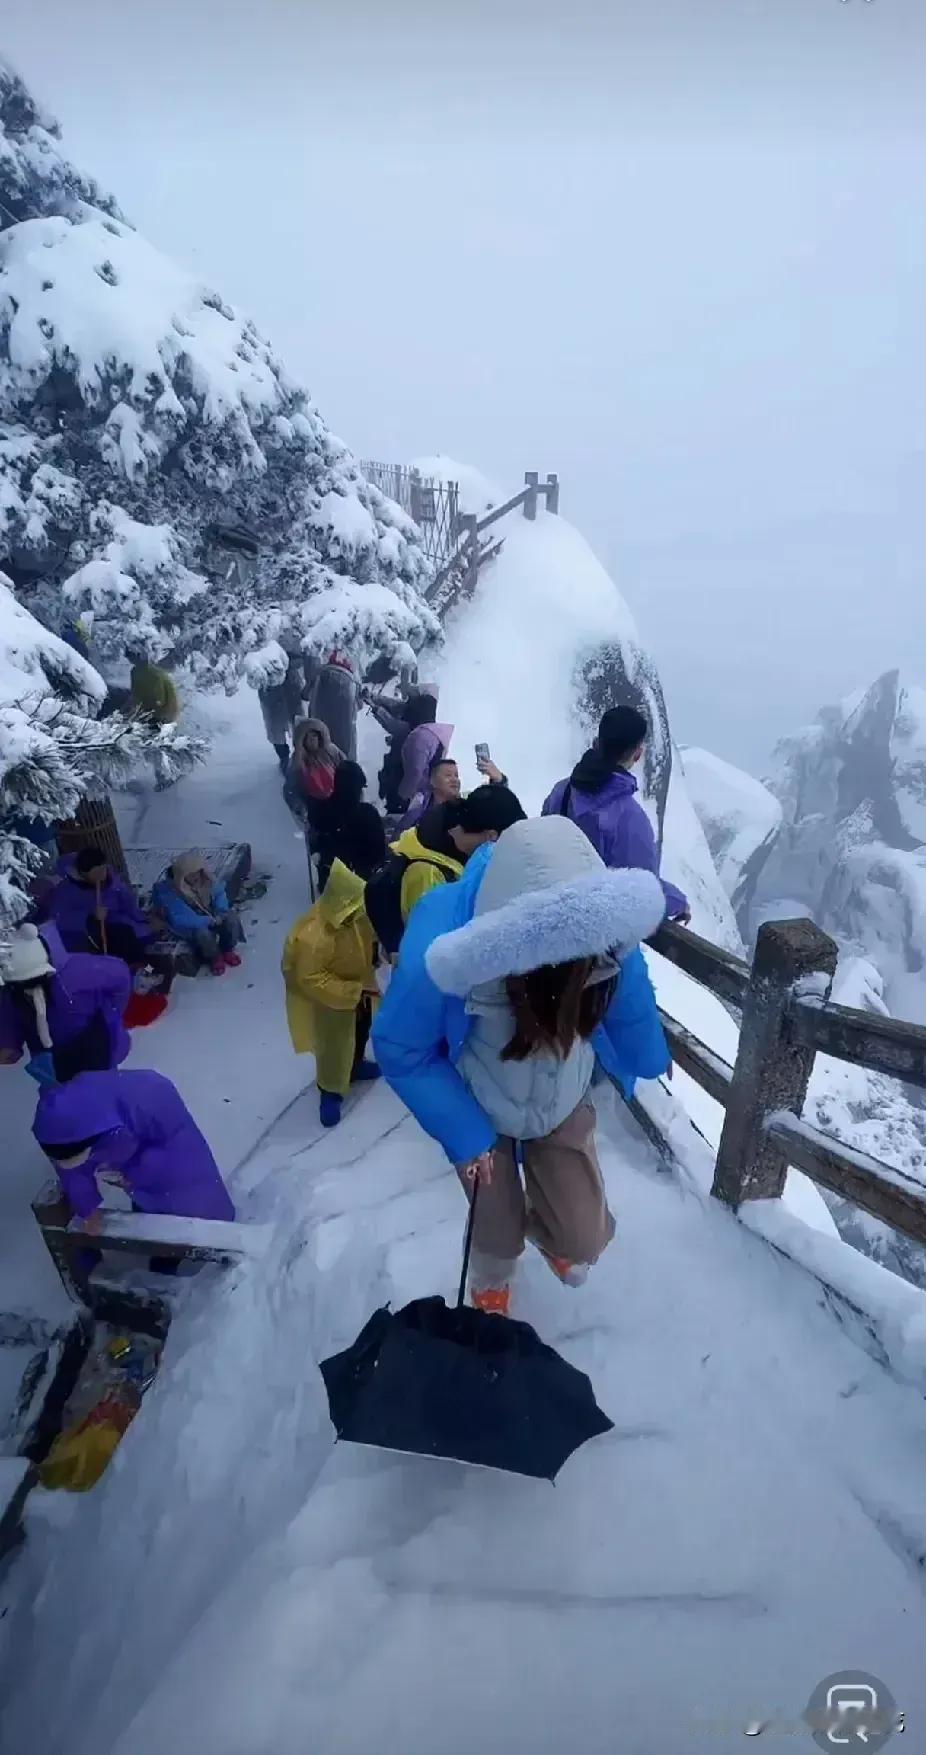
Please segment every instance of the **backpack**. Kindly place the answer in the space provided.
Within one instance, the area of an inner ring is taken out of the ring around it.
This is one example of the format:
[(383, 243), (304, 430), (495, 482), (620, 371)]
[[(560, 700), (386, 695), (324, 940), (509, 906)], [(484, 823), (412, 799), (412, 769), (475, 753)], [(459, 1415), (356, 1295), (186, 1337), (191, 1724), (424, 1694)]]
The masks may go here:
[(436, 860), (415, 858), (391, 852), (385, 861), (367, 882), (365, 890), (365, 911), (381, 948), (389, 955), (398, 954), (405, 927), (401, 907), (401, 891), (405, 872), (411, 864), (422, 863), (434, 866), (447, 882), (455, 881), (455, 876)]

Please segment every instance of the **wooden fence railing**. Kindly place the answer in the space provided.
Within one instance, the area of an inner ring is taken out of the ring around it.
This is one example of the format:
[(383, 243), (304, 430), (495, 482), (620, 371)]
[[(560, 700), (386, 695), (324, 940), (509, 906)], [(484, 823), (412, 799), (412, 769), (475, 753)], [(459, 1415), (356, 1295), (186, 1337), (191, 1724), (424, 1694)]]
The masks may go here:
[(546, 511), (555, 514), (559, 511), (559, 482), (556, 474), (550, 473), (542, 483), (537, 472), (525, 472), (525, 487), (498, 507), (493, 507), (480, 518), (473, 514), (460, 514), (456, 520), (456, 547), (435, 577), (426, 595), (428, 602), (439, 614), (472, 595), (481, 568), (500, 551), (501, 544), (499, 533), (487, 535), (504, 518), (520, 508), (528, 521), (536, 520), (539, 497), (544, 496)]
[(652, 940), (653, 948), (742, 1014), (737, 1056), (733, 1067), (675, 1019), (662, 1014), (674, 1060), (725, 1109), (712, 1193), (735, 1209), (746, 1200), (781, 1197), (788, 1165), (796, 1165), (816, 1182), (921, 1243), (926, 1243), (926, 1188), (912, 1177), (840, 1142), (801, 1118), (816, 1054), (821, 1052), (926, 1088), (926, 1029), (830, 1003), (825, 990), (836, 969), (837, 944), (807, 919), (768, 922), (759, 930), (752, 966), (679, 925), (664, 925)]
[(459, 515), (459, 488), (456, 482), (424, 477), (415, 468), (365, 459), (360, 466), (365, 478), (381, 492), (398, 503), (419, 527), (426, 554), (436, 567), (442, 568), (456, 550)]

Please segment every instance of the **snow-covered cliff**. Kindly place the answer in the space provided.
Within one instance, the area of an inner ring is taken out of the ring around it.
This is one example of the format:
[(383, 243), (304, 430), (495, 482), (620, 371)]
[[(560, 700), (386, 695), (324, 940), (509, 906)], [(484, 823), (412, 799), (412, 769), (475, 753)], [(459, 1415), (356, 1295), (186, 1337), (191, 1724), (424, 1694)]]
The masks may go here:
[[(650, 751), (640, 774), (641, 797), (662, 833), (662, 871), (689, 895), (696, 930), (733, 950), (742, 948), (736, 924), (688, 793), (682, 764), (674, 755), (658, 673), (622, 595), (579, 531), (564, 517), (541, 513), (534, 524), (514, 513), (497, 527), (505, 542), (499, 557), (483, 569), (473, 600), (447, 616), (446, 651), (441, 660), (441, 716), (455, 723), (454, 747), (468, 784), (473, 782), (472, 751), (476, 741), (487, 741), (528, 809), (538, 809), (555, 781), (567, 774), (593, 738), (604, 709), (625, 701), (640, 706), (651, 724)], [(467, 500), (485, 505), (498, 499), (487, 482), (480, 488), (475, 472), (443, 458), (430, 460), (430, 471), (465, 480)]]
[(896, 670), (836, 705), (824, 709), (815, 721), (778, 745), (776, 769), (768, 784), (782, 805), (783, 823), (755, 884), (754, 908), (767, 914), (784, 897), (802, 905), (845, 948), (875, 964), (885, 982), (885, 996), (893, 1014), (919, 1020), (926, 1017), (921, 973), (926, 952), (926, 691), (903, 684)]

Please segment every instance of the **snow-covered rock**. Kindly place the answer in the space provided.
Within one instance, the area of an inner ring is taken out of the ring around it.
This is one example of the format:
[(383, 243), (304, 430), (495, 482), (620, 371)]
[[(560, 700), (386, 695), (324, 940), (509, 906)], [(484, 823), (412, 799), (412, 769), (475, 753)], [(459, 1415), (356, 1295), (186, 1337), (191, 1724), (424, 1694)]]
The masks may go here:
[[(804, 1112), (806, 1118), (828, 1133), (926, 1185), (926, 1113), (913, 1095), (896, 1079), (820, 1054), (816, 1059)], [(926, 1249), (840, 1198), (827, 1193), (824, 1197), (835, 1218), (841, 1236), (863, 1252), (921, 1286), (926, 1286)], [(883, 1016), (891, 1015), (884, 998), (884, 982), (876, 966), (863, 959), (845, 956), (840, 959), (831, 994), (833, 1003)]]
[(896, 670), (879, 678), (872, 686), (821, 712), (816, 722), (781, 742), (777, 751), (778, 767), (768, 784), (782, 805), (783, 824), (755, 884), (752, 916), (781, 910), (780, 899), (785, 896), (808, 912), (848, 950), (875, 963), (886, 981), (886, 996), (893, 1014), (918, 1019), (926, 1016), (920, 976), (926, 954), (926, 693), (903, 685)]
[[(62, 158), (54, 130), (15, 74), (0, 65), (0, 560), (45, 620), (60, 620), (62, 594), (72, 607), (94, 611), (94, 644), (104, 659), (116, 660), (129, 644), (188, 661), (202, 682), (233, 684), (248, 652), (283, 634), (300, 638), (307, 652), (337, 644), (364, 667), (375, 655), (420, 647), (436, 626), (418, 591), (431, 575), (418, 530), (404, 513), (372, 486), (248, 318), (137, 235), (113, 202)], [(244, 589), (229, 526), (256, 538)]]
[[(641, 707), (651, 724), (650, 749), (640, 777), (641, 796), (662, 836), (662, 871), (690, 896), (695, 930), (732, 950), (742, 949), (735, 921), (689, 798), (681, 762), (675, 762), (660, 680), (624, 598), (581, 534), (566, 518), (540, 512), (535, 523), (513, 513), (498, 527), (505, 540), (500, 555), (483, 569), (472, 601), (450, 612), (446, 620), (446, 649), (441, 664), (441, 716), (455, 723), (454, 748), (469, 784), (476, 780), (473, 745), (486, 740), (528, 810), (538, 810), (556, 780), (567, 774), (593, 738), (602, 711), (623, 701)], [(478, 497), (478, 483), (470, 470), (468, 491)]]
[(689, 746), (680, 751), (688, 791), (705, 834), (720, 880), (735, 909), (741, 928), (745, 928), (752, 893), (782, 823), (782, 804), (767, 787), (744, 771), (703, 749)]

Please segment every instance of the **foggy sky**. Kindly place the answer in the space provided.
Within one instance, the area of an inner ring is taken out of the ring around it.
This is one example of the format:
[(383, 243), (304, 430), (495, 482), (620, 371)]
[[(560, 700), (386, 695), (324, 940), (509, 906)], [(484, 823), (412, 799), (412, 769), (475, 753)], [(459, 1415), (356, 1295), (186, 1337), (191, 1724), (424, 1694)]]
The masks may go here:
[(358, 454), (397, 460), (440, 450), (477, 465), (511, 492), (529, 467), (560, 472), (563, 510), (584, 529), (630, 599), (662, 668), (675, 734), (761, 772), (773, 739), (891, 664), (925, 685), (923, 388), (926, 11), (923, 0), (538, 0), (468, 0), (465, 6), (348, 0), (186, 0), (50, 0), (3, 22), (0, 46), (62, 122), (66, 150), (114, 190), (127, 215), (152, 239), (250, 311), (313, 394), (327, 420)]

